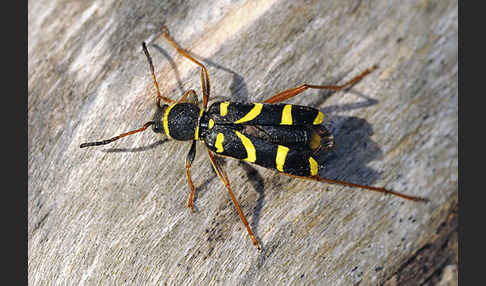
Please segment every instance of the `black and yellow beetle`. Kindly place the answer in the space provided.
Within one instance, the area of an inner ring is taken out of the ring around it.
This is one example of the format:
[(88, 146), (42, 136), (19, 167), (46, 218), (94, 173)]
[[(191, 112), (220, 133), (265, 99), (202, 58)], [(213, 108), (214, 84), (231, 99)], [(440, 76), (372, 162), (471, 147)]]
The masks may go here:
[(375, 67), (366, 70), (356, 77), (342, 85), (304, 85), (283, 91), (261, 103), (239, 103), (226, 101), (214, 103), (207, 109), (210, 90), (209, 76), (205, 66), (181, 48), (170, 36), (167, 29), (162, 27), (163, 36), (180, 54), (201, 67), (201, 75), (203, 99), (202, 109), (198, 106), (195, 90), (188, 90), (177, 102), (160, 94), (159, 88), (155, 75), (153, 64), (145, 43), (141, 44), (148, 60), (157, 94), (156, 103), (156, 110), (152, 121), (145, 123), (143, 127), (106, 140), (81, 144), (80, 148), (107, 144), (126, 136), (143, 131), (151, 126), (154, 132), (163, 134), (172, 139), (182, 141), (193, 141), (186, 159), (186, 175), (191, 191), (187, 205), (192, 211), (195, 191), (190, 174), (190, 168), (195, 156), (197, 140), (204, 142), (208, 150), (208, 155), (213, 168), (227, 188), (238, 213), (250, 236), (254, 245), (261, 249), (233, 193), (226, 173), (215, 160), (212, 153), (247, 161), (289, 176), (329, 183), (340, 184), (395, 195), (412, 201), (423, 201), (423, 198), (405, 195), (387, 189), (322, 178), (318, 176), (319, 164), (313, 156), (318, 152), (331, 150), (334, 146), (333, 137), (322, 124), (324, 117), (323, 113), (311, 107), (287, 104), (276, 104), (299, 94), (308, 89), (316, 89), (341, 90), (354, 84), (372, 71)]

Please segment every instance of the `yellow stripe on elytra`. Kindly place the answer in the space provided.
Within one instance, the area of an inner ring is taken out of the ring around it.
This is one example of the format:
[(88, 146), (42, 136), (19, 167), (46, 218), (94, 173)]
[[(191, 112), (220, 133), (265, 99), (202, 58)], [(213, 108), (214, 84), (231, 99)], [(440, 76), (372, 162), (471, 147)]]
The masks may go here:
[(313, 125), (317, 125), (322, 124), (322, 123), (324, 119), (324, 115), (323, 113), (319, 111), (316, 117), (313, 122)]
[(221, 102), (220, 105), (220, 115), (223, 116), (227, 115), (228, 111), (228, 107), (230, 103), (231, 102)]
[(168, 122), (168, 115), (170, 111), (176, 104), (174, 104), (170, 106), (165, 110), (163, 118), (163, 124), (164, 130), (166, 134), (169, 138), (173, 138), (170, 135), (169, 131)]
[(317, 175), (318, 171), (318, 164), (315, 159), (314, 159), (311, 157), (309, 157), (310, 171), (310, 175), (312, 176)]
[(204, 109), (201, 109), (200, 112), (198, 119), (198, 123), (196, 127), (194, 139), (197, 140), (199, 140), (199, 125), (200, 125), (199, 123), (204, 111)]
[(285, 163), (286, 157), (289, 150), (289, 148), (281, 145), (278, 145), (278, 147), (276, 157), (276, 166), (277, 170), (283, 172), (283, 168)]
[(214, 123), (215, 124), (213, 119), (209, 119), (209, 121), (208, 125), (209, 129), (212, 129), (214, 127)]
[(239, 137), (247, 152), (247, 158), (243, 159), (243, 160), (254, 163), (256, 160), (256, 150), (253, 144), (250, 139), (245, 136), (241, 133), (237, 131), (235, 131), (236, 135)]
[(285, 105), (282, 111), (281, 123), (279, 124), (284, 125), (292, 125), (293, 122), (292, 117), (292, 112), (291, 114), (292, 109), (292, 105), (288, 104), (286, 105)]
[(238, 120), (234, 122), (236, 124), (246, 122), (252, 120), (258, 116), (261, 112), (263, 105), (264, 104), (258, 103), (254, 103), (254, 106), (245, 116)]
[(216, 149), (217, 148), (216, 152), (219, 153), (223, 152), (224, 150), (224, 149), (222, 145), (222, 144), (224, 140), (224, 135), (222, 133), (218, 133), (217, 136), (215, 144)]

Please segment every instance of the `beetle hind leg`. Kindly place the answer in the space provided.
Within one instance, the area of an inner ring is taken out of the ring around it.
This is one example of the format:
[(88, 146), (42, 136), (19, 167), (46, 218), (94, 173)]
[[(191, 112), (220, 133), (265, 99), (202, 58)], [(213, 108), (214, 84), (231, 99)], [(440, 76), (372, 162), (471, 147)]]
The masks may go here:
[(227, 189), (235, 207), (239, 215), (241, 220), (245, 226), (251, 239), (253, 243), (257, 248), (258, 250), (262, 250), (250, 227), (247, 221), (245, 216), (240, 207), (235, 196), (232, 191), (229, 180), (226, 173), (217, 163), (214, 159), (214, 158), (210, 150), (208, 148), (208, 155), (211, 163), (215, 171), (225, 185)]
[(345, 181), (334, 180), (326, 178), (323, 178), (317, 175), (313, 176), (301, 176), (284, 173), (279, 173), (281, 174), (296, 178), (298, 178), (325, 183), (333, 184), (342, 185), (354, 188), (359, 188), (365, 190), (378, 192), (387, 195), (393, 195), (410, 201), (427, 202), (428, 199), (421, 197), (416, 196), (408, 195), (387, 189), (381, 187), (377, 187), (352, 183)]
[(264, 103), (276, 103), (281, 102), (287, 99), (289, 99), (299, 94), (308, 89), (316, 89), (331, 90), (338, 91), (353, 85), (377, 68), (377, 65), (367, 69), (357, 76), (342, 85), (316, 85), (304, 84), (300, 86), (283, 91), (264, 101)]

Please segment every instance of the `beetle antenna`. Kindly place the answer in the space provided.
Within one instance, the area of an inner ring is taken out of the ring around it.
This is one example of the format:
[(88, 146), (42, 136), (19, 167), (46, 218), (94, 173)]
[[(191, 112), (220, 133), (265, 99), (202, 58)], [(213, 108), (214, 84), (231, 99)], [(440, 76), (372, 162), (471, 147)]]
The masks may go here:
[(143, 42), (142, 45), (143, 50), (147, 58), (151, 72), (154, 83), (157, 93), (156, 102), (157, 106), (161, 107), (160, 102), (162, 100), (168, 103), (173, 105), (174, 101), (167, 97), (161, 95), (158, 83), (155, 75), (155, 71), (153, 63), (152, 58), (149, 53), (145, 42)]
[(79, 147), (82, 148), (93, 146), (105, 145), (117, 140), (123, 137), (137, 133), (146, 130), (147, 128), (155, 123), (154, 121), (150, 121), (146, 123), (145, 123), (143, 127), (138, 129), (134, 130), (124, 133), (112, 138), (100, 141), (83, 143)]

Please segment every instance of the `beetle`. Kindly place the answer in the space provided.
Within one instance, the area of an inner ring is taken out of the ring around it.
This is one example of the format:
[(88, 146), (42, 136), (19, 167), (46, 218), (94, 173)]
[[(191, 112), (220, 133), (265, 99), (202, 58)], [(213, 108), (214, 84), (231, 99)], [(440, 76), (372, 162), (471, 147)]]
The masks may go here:
[(152, 126), (153, 131), (178, 141), (193, 141), (185, 161), (186, 174), (190, 192), (187, 206), (194, 212), (194, 202), (195, 188), (191, 178), (190, 169), (196, 153), (196, 141), (202, 141), (207, 148), (209, 159), (213, 168), (226, 187), (237, 211), (254, 245), (260, 250), (260, 246), (251, 229), (241, 209), (231, 188), (227, 174), (217, 162), (213, 154), (230, 157), (256, 164), (288, 176), (327, 183), (338, 184), (394, 195), (411, 201), (425, 201), (425, 199), (400, 193), (382, 188), (323, 178), (318, 175), (319, 165), (314, 156), (319, 152), (332, 150), (335, 146), (332, 134), (323, 126), (324, 114), (315, 108), (304, 106), (280, 103), (310, 89), (332, 90), (337, 91), (350, 87), (378, 67), (373, 66), (342, 85), (315, 85), (305, 84), (283, 91), (260, 103), (244, 103), (225, 101), (215, 102), (208, 107), (210, 92), (210, 80), (206, 67), (178, 45), (170, 35), (165, 25), (162, 29), (162, 36), (176, 49), (178, 53), (201, 68), (202, 108), (198, 107), (197, 96), (195, 90), (187, 90), (177, 102), (160, 94), (152, 59), (144, 42), (142, 47), (148, 61), (157, 95), (156, 100), (156, 110), (151, 121), (144, 124), (141, 128), (124, 133), (109, 139), (81, 144), (80, 148), (108, 144), (126, 136), (141, 132)]

